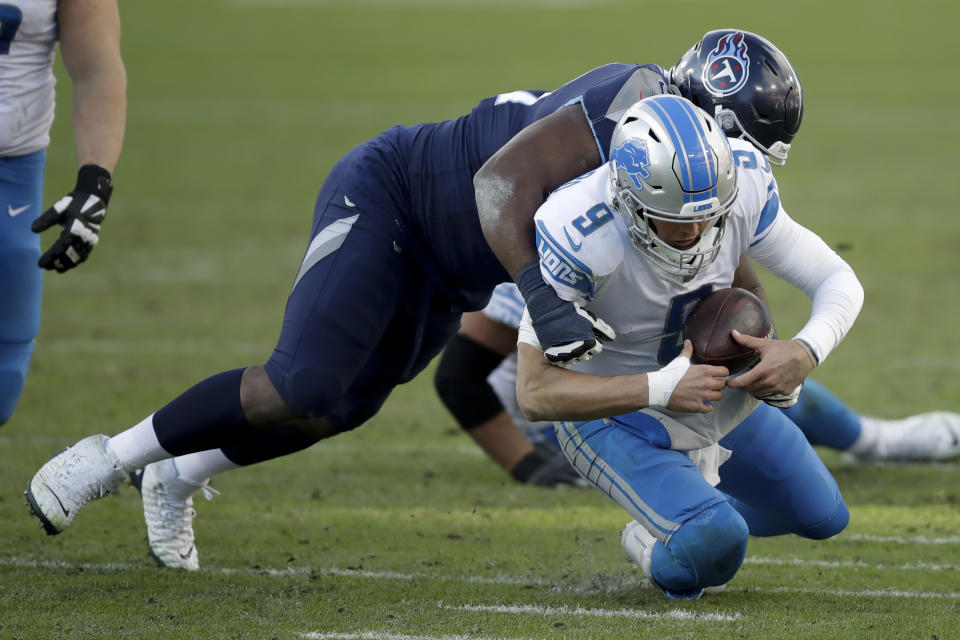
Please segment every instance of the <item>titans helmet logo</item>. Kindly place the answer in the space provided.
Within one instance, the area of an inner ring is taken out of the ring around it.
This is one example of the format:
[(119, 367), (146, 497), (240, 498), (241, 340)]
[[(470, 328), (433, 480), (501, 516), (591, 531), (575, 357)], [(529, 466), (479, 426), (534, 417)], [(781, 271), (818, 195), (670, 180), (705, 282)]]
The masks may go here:
[(719, 97), (723, 97), (737, 92), (746, 84), (749, 73), (750, 60), (747, 56), (747, 49), (743, 33), (738, 32), (722, 37), (718, 42), (716, 48), (708, 54), (707, 64), (703, 68), (703, 83), (709, 92)]
[(648, 169), (649, 165), (649, 156), (646, 141), (642, 140), (629, 140), (614, 149), (612, 156), (618, 167), (628, 174), (637, 190), (641, 190), (643, 186), (639, 177), (646, 179), (650, 177)]

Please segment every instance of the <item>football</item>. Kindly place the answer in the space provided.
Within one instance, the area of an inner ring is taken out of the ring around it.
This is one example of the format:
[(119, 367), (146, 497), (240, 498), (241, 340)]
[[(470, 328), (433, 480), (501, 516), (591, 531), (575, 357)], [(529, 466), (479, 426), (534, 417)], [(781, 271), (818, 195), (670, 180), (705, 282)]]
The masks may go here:
[(690, 313), (684, 325), (683, 337), (692, 341), (694, 353), (692, 363), (727, 367), (733, 376), (749, 369), (759, 361), (760, 353), (736, 342), (730, 333), (735, 329), (743, 334), (766, 338), (773, 337), (773, 323), (768, 310), (759, 298), (747, 290), (735, 287), (716, 290), (698, 303)]

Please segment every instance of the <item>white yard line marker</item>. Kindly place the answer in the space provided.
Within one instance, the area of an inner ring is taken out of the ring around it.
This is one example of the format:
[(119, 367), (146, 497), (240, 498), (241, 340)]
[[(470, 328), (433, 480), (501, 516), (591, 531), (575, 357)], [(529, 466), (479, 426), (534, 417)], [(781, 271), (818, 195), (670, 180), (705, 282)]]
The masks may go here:
[(831, 541), (841, 542), (848, 541), (860, 541), (905, 544), (930, 545), (953, 544), (960, 544), (960, 536), (936, 537), (930, 538), (922, 536), (914, 537), (888, 537), (865, 534), (842, 534), (839, 536), (828, 540)]
[(434, 636), (424, 636), (365, 631), (366, 632), (342, 633), (325, 633), (313, 632), (300, 634), (301, 638), (312, 640), (511, 640), (506, 638), (499, 638), (475, 636), (454, 635)]
[[(627, 575), (608, 585), (600, 584), (590, 580), (581, 585), (564, 586), (547, 579), (525, 578), (503, 575), (487, 578), (453, 575), (413, 574), (384, 571), (315, 567), (291, 567), (279, 569), (224, 568), (204, 567), (201, 571), (226, 575), (241, 575), (282, 577), (318, 574), (344, 577), (411, 581), (416, 580), (430, 580), (438, 582), (453, 582), (504, 585), (535, 585), (559, 592), (576, 593), (587, 595), (608, 593), (649, 586), (648, 580)], [(894, 590), (851, 590), (809, 589), (786, 587), (774, 588), (750, 587), (750, 592), (767, 593), (797, 593), (830, 595), (844, 597), (890, 597), (932, 599), (960, 599), (960, 592), (923, 592)], [(115, 563), (72, 563), (61, 561), (40, 561), (14, 558), (0, 558), (0, 565), (17, 567), (74, 570), (78, 569), (99, 571), (118, 572), (152, 570), (152, 566)], [(913, 569), (924, 568), (911, 565), (892, 566), (874, 565), (869, 568), (893, 568)], [(952, 571), (957, 567), (950, 566)], [(797, 563), (805, 562), (798, 559)]]
[(452, 610), (520, 614), (532, 614), (544, 616), (567, 616), (613, 618), (618, 617), (644, 619), (657, 619), (715, 621), (727, 622), (741, 620), (743, 615), (736, 613), (732, 614), (720, 613), (698, 613), (680, 609), (675, 609), (663, 612), (651, 612), (633, 609), (619, 609), (615, 610), (601, 609), (587, 609), (580, 607), (529, 605), (498, 606), (488, 605), (467, 605), (451, 606), (443, 605), (444, 609)]
[(770, 558), (749, 556), (745, 559), (744, 564), (809, 566), (827, 568), (841, 568), (887, 570), (897, 570), (912, 571), (916, 570), (931, 571), (960, 571), (960, 565), (942, 564), (933, 564), (921, 562), (916, 562), (901, 564), (868, 563), (861, 560), (851, 561), (831, 561), (797, 558)]

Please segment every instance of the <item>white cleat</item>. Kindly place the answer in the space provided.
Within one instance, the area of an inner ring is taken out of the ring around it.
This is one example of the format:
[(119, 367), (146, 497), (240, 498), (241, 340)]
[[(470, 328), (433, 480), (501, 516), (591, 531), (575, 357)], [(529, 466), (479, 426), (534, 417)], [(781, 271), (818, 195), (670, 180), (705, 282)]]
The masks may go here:
[(627, 524), (621, 534), (621, 546), (631, 560), (640, 566), (646, 576), (652, 580), (651, 561), (653, 547), (657, 539), (651, 534), (638, 521), (634, 520)]
[(193, 571), (200, 567), (192, 524), (196, 513), (193, 507), (193, 494), (201, 489), (209, 500), (215, 491), (207, 486), (208, 480), (202, 483), (191, 482), (180, 477), (174, 459), (168, 459), (145, 466), (141, 474), (131, 474), (133, 483), (141, 493), (150, 555), (163, 567)]
[(104, 435), (93, 435), (56, 454), (31, 479), (25, 493), (31, 513), (40, 519), (41, 525), (48, 535), (59, 534), (71, 524), (79, 510), (89, 502), (106, 496), (126, 481), (127, 473), (105, 446), (108, 437)]
[(893, 461), (916, 462), (949, 460), (960, 456), (960, 414), (945, 412), (933, 412), (911, 416), (900, 420), (884, 420), (865, 416), (861, 418), (864, 432), (873, 432), (872, 445), (863, 449), (858, 447), (859, 441), (848, 450), (851, 458), (858, 462)]

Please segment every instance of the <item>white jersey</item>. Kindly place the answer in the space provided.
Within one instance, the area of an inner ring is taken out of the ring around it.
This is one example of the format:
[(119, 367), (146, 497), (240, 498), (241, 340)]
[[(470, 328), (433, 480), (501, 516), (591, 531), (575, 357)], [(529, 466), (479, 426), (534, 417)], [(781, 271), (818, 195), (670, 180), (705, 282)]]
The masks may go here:
[[(612, 326), (618, 336), (593, 359), (573, 365), (571, 369), (602, 376), (644, 373), (660, 369), (680, 353), (682, 346), (682, 324), (694, 304), (714, 290), (731, 286), (741, 254), (754, 252), (780, 220), (793, 224), (780, 205), (776, 181), (763, 155), (747, 142), (731, 139), (730, 144), (737, 164), (738, 198), (726, 224), (719, 255), (709, 266), (687, 283), (666, 275), (632, 245), (625, 222), (614, 210), (612, 188), (607, 164), (555, 191), (536, 213), (535, 221), (542, 276), (563, 299), (579, 302)], [(754, 397), (739, 390), (725, 388), (722, 402), (713, 403), (713, 412), (702, 414), (644, 410), (661, 419), (673, 439), (672, 449), (691, 450), (711, 445), (747, 417), (759, 403)], [(540, 348), (526, 314), (520, 329), (520, 340)]]
[(49, 144), (49, 133), (54, 117), (54, 97), (55, 77), (52, 71), (58, 34), (57, 0), (9, 0), (0, 4), (0, 156), (7, 157), (24, 155), (46, 148)]

